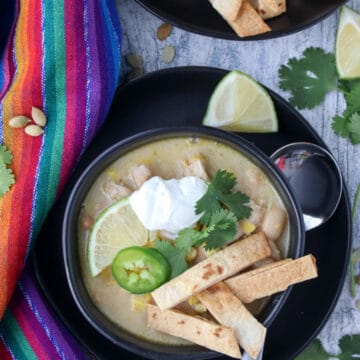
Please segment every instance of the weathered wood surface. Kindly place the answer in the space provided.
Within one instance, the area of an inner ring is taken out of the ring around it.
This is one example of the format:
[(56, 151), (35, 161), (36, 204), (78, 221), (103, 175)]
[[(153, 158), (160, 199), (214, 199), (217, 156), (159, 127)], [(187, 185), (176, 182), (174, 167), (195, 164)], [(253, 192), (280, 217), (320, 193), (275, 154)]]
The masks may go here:
[[(278, 69), (290, 57), (299, 57), (308, 46), (320, 47), (333, 52), (338, 13), (334, 14), (322, 22), (302, 32), (274, 40), (254, 42), (239, 42), (214, 39), (194, 34), (175, 28), (169, 38), (163, 42), (159, 42), (156, 38), (156, 29), (163, 22), (146, 11), (133, 0), (117, 0), (117, 8), (121, 19), (123, 31), (123, 55), (130, 53), (137, 53), (143, 57), (145, 64), (145, 71), (148, 72), (169, 67), (192, 65), (209, 66), (231, 69), (238, 69), (249, 74), (287, 99), (287, 95), (278, 88)], [(331, 128), (331, 119), (333, 115), (342, 113), (345, 105), (341, 94), (334, 92), (327, 96), (326, 100), (321, 106), (309, 111), (301, 111), (304, 116), (322, 137), (340, 163), (349, 191), (352, 200), (357, 186), (360, 181), (360, 145), (354, 147), (349, 141), (336, 136)], [(327, 350), (334, 352), (338, 351), (337, 342), (340, 337), (345, 334), (360, 333), (360, 313), (355, 306), (355, 301), (350, 297), (348, 278), (343, 289), (342, 295), (330, 319), (320, 334), (320, 338)], [(161, 59), (161, 51), (168, 43), (176, 47), (176, 56), (174, 62), (168, 65), (164, 64)], [(354, 226), (354, 247), (360, 247), (360, 211)], [(360, 10), (360, 1), (353, 0), (348, 4), (356, 9)], [(130, 71), (125, 64), (122, 72)], [(360, 286), (357, 290), (357, 297), (360, 298)]]

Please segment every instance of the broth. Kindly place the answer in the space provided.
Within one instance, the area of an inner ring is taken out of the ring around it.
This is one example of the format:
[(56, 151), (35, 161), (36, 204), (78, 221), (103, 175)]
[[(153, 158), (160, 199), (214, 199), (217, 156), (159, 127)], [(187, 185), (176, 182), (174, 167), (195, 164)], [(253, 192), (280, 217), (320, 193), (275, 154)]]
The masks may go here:
[[(122, 156), (101, 173), (92, 186), (84, 201), (82, 212), (95, 218), (102, 210), (114, 202), (101, 189), (102, 184), (107, 181), (120, 181), (129, 188), (133, 186), (129, 177), (130, 169), (137, 165), (144, 164), (151, 170), (152, 175), (161, 177), (165, 179), (179, 178), (183, 176), (179, 163), (198, 155), (203, 159), (208, 175), (212, 178), (218, 169), (224, 169), (234, 174), (237, 179), (236, 190), (240, 190), (245, 193), (257, 204), (268, 209), (274, 206), (285, 209), (283, 203), (266, 175), (246, 157), (236, 150), (224, 144), (203, 138), (196, 139), (179, 137), (177, 138), (156, 141), (142, 146)], [(95, 278), (91, 276), (87, 265), (86, 252), (88, 232), (79, 223), (79, 239), (80, 259), (83, 279), (90, 296), (98, 308), (113, 322), (128, 332), (153, 342), (173, 345), (190, 344), (187, 341), (158, 332), (146, 327), (146, 311), (132, 311), (131, 305), (132, 295), (117, 285), (109, 269), (105, 270)], [(286, 257), (288, 252), (289, 238), (289, 229), (287, 224), (281, 238), (277, 243), (282, 257)], [(249, 304), (249, 310), (256, 315), (261, 311), (266, 303), (266, 299)]]

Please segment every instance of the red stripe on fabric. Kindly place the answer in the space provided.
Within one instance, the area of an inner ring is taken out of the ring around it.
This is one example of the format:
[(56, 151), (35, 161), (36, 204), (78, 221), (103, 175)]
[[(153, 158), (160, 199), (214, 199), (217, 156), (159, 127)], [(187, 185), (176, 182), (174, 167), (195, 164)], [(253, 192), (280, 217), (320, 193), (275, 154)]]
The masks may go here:
[(12, 360), (12, 356), (11, 355), (7, 349), (1, 338), (0, 340), (0, 359), (3, 360)]
[[(35, 182), (36, 171), (42, 138), (33, 138), (24, 134), (21, 130), (13, 130), (12, 135), (13, 140), (14, 164), (17, 183), (11, 199), (11, 215), (9, 228), (12, 230), (8, 235), (8, 241), (11, 245), (8, 249), (7, 255), (8, 259), (12, 259), (12, 264), (8, 267), (7, 278), (8, 284), (15, 284), (15, 283), (23, 267), (27, 247), (23, 245), (29, 241), (31, 215), (32, 211), (33, 190)], [(30, 115), (32, 106), (42, 104), (41, 75), (42, 44), (41, 23), (37, 19), (41, 18), (41, 2), (34, 0), (28, 0), (22, 9), (24, 12), (21, 16), (26, 18), (25, 27), (21, 30), (24, 35), (19, 39), (24, 47), (24, 58), (20, 59), (23, 63), (19, 82), (11, 95), (14, 100), (13, 110), (14, 114), (21, 114)], [(18, 239), (18, 242), (11, 242), (11, 239)], [(19, 94), (14, 93), (19, 88)], [(21, 226), (18, 225), (21, 220)]]
[(74, 135), (77, 122), (76, 109), (77, 111), (76, 103), (77, 93), (72, 91), (77, 85), (77, 62), (76, 53), (77, 31), (82, 25), (80, 13), (78, 13), (79, 17), (75, 24), (76, 12), (76, 4), (77, 0), (68, 0), (68, 5), (64, 10), (64, 16), (65, 24), (64, 28), (65, 32), (66, 54), (66, 108), (66, 122), (64, 132), (63, 155), (60, 174), (58, 193), (60, 192), (63, 187), (65, 180), (68, 176), (69, 168), (69, 164), (72, 164), (74, 160), (74, 149), (76, 140), (80, 140), (80, 138), (76, 139)]
[(22, 332), (26, 338), (33, 351), (39, 360), (53, 360), (60, 359), (59, 355), (53, 345), (50, 341), (45, 331), (35, 316), (34, 312), (31, 309), (20, 290), (16, 289), (10, 307), (15, 318)]
[[(19, 239), (19, 242), (12, 244), (8, 251), (9, 258), (13, 260), (18, 269), (21, 270), (25, 258), (27, 246), (26, 245), (29, 239), (27, 235), (30, 234), (30, 225), (32, 208), (33, 192), (38, 157), (41, 145), (41, 138), (36, 139), (19, 132), (14, 131), (13, 136), (22, 136), (23, 144), (17, 149), (27, 149), (27, 151), (22, 151), (18, 157), (21, 161), (19, 166), (20, 172), (17, 177), (17, 191), (13, 199), (11, 212), (12, 216), (10, 220), (11, 239)], [(24, 16), (27, 16), (26, 28), (22, 32), (27, 35), (22, 38), (23, 45), (28, 49), (25, 53), (27, 57), (18, 61), (23, 61), (23, 69), (22, 84), (19, 85), (22, 95), (20, 100), (16, 107), (16, 112), (28, 115), (30, 115), (32, 105), (40, 106), (42, 102), (41, 85), (41, 66), (42, 52), (41, 41), (42, 37), (41, 30), (41, 2), (34, 0), (28, 0)], [(9, 269), (8, 276), (10, 283), (18, 278), (19, 273), (16, 273), (13, 269)], [(19, 227), (19, 220), (26, 220), (26, 222), (22, 221)]]

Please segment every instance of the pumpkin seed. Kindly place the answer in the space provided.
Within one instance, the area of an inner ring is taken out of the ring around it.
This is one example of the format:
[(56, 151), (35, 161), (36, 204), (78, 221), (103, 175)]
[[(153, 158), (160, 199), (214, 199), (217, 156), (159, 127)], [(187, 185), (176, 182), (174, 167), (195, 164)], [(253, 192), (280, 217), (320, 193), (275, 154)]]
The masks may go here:
[(19, 115), (14, 117), (9, 120), (9, 126), (13, 128), (21, 128), (25, 126), (32, 121), (27, 117), (23, 115)]
[(126, 60), (129, 65), (134, 68), (142, 68), (143, 66), (143, 60), (141, 56), (137, 54), (133, 53), (126, 55)]
[(356, 284), (360, 285), (360, 275), (357, 275), (355, 278), (355, 280)]
[(175, 55), (175, 50), (174, 46), (170, 45), (168, 45), (163, 49), (162, 58), (163, 62), (167, 64), (171, 63), (174, 59)]
[(47, 120), (45, 115), (43, 111), (38, 108), (33, 106), (32, 108), (32, 112), (31, 114), (34, 122), (38, 125), (42, 127), (46, 126), (46, 124)]
[(160, 25), (157, 31), (157, 37), (160, 41), (164, 41), (170, 34), (172, 30), (172, 25), (168, 23), (162, 23), (164, 24)]
[(360, 262), (360, 248), (355, 250), (354, 250), (352, 254), (351, 259), (352, 263), (355, 264)]
[(35, 137), (42, 135), (44, 132), (44, 130), (38, 125), (29, 125), (27, 126), (26, 126), (25, 130), (24, 130), (26, 134), (30, 136)]

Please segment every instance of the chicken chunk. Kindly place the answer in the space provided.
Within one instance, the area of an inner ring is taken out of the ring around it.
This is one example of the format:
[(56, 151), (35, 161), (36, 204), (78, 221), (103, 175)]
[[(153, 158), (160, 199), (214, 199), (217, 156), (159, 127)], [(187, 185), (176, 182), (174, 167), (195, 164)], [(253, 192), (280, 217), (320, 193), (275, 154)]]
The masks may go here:
[(133, 167), (130, 171), (130, 176), (135, 188), (140, 188), (143, 184), (146, 181), (152, 177), (152, 174), (149, 168), (143, 164)]
[(101, 187), (102, 191), (112, 200), (118, 200), (128, 196), (131, 194), (131, 190), (125, 186), (121, 184), (117, 183), (113, 181), (106, 181)]
[(180, 162), (181, 171), (181, 175), (184, 176), (195, 176), (200, 178), (204, 180), (204, 181), (208, 181), (210, 180), (205, 168), (204, 163), (204, 159), (200, 156), (195, 156), (190, 159), (185, 161)]

